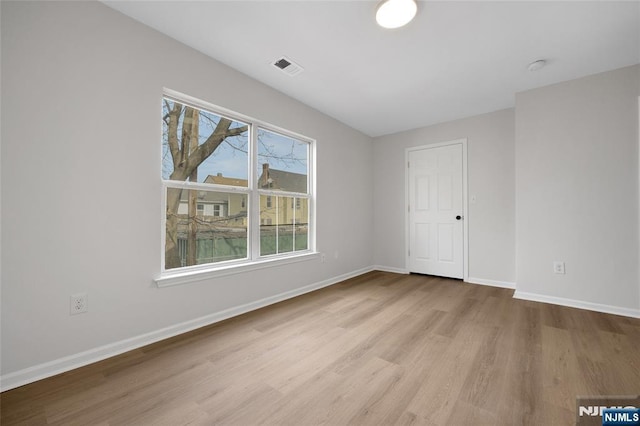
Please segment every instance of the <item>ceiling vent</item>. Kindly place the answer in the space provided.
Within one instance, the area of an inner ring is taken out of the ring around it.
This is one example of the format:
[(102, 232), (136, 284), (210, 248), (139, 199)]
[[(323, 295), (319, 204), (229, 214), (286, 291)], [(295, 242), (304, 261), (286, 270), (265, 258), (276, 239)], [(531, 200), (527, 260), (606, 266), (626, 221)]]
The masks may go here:
[(294, 76), (300, 74), (304, 69), (299, 65), (294, 62), (290, 59), (283, 56), (273, 62), (273, 65), (289, 76)]

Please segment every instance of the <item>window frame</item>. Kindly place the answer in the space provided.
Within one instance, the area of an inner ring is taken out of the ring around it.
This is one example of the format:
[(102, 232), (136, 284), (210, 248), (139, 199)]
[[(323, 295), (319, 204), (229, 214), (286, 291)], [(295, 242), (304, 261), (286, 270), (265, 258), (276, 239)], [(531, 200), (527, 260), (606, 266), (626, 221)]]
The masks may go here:
[[(154, 280), (159, 287), (169, 286), (268, 267), (278, 264), (294, 263), (319, 257), (316, 248), (316, 197), (315, 192), (316, 170), (316, 140), (300, 134), (193, 97), (165, 88), (162, 93), (162, 97), (186, 105), (215, 114), (219, 116), (244, 123), (249, 126), (248, 143), (248, 166), (247, 187), (194, 182), (165, 180), (162, 176), (162, 148), (160, 148), (159, 174), (162, 184), (161, 233), (161, 269), (160, 276)], [(167, 188), (193, 189), (229, 193), (246, 194), (247, 226), (247, 258), (198, 265), (186, 266), (167, 270), (165, 266)], [(260, 256), (260, 195), (308, 198), (307, 249), (269, 255)], [(259, 188), (258, 135), (259, 129), (282, 135), (307, 144), (307, 193), (301, 193)], [(162, 140), (162, 124), (160, 124), (160, 140)]]

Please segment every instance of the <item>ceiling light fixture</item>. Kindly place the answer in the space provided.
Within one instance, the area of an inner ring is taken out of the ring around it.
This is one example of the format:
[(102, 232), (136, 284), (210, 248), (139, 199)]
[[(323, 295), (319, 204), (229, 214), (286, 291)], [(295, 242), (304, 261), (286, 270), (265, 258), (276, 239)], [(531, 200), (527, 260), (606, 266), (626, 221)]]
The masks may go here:
[(379, 4), (376, 13), (376, 21), (381, 26), (388, 29), (392, 29), (401, 27), (407, 24), (415, 17), (417, 10), (417, 5), (415, 0), (385, 0)]
[(527, 69), (531, 72), (539, 70), (545, 66), (546, 65), (546, 61), (542, 59), (533, 62), (528, 65)]

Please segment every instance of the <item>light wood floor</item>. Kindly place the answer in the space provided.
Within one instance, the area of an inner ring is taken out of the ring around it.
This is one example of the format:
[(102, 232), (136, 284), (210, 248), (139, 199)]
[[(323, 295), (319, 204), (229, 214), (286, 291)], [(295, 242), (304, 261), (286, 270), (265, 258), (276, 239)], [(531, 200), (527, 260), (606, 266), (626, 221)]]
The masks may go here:
[(1, 424), (153, 425), (212, 424), (248, 425), (261, 424), (310, 425), (372, 424), (477, 425), (569, 425), (575, 422), (576, 395), (640, 394), (640, 320), (512, 299), (512, 291), (431, 277), (373, 272), (354, 279), (80, 369), (1, 394)]

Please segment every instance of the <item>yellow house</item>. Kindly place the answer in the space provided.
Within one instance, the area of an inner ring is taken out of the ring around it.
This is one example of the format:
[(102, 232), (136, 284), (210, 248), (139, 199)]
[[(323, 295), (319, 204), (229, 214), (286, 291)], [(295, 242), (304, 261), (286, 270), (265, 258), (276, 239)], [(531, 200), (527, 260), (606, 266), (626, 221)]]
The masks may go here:
[[(247, 226), (247, 195), (235, 193), (208, 191), (198, 191), (196, 203), (196, 216), (208, 220), (215, 220), (219, 226)], [(308, 221), (309, 208), (307, 199), (285, 194), (281, 195), (260, 195), (260, 224), (265, 226), (274, 225), (306, 225)], [(264, 163), (263, 172), (258, 181), (260, 188), (290, 192), (307, 193), (307, 175), (268, 168), (269, 164)], [(208, 175), (204, 183), (234, 186), (239, 187), (247, 187), (248, 181), (244, 179), (226, 177), (219, 173), (215, 175)], [(188, 215), (188, 191), (183, 191), (178, 211), (179, 215)]]
[[(308, 199), (282, 194), (284, 195), (261, 195), (260, 200), (260, 222), (262, 226), (277, 225), (307, 225), (308, 221)], [(274, 169), (270, 169), (269, 164), (266, 162), (263, 166), (263, 172), (258, 181), (260, 188), (277, 190), (288, 192), (307, 193), (307, 175), (295, 173)]]
[[(233, 192), (197, 190), (182, 190), (178, 212), (178, 247), (183, 267), (186, 265), (189, 238), (195, 239), (196, 263), (205, 263), (242, 258), (246, 257), (247, 250), (248, 198), (246, 194)], [(259, 188), (282, 191), (282, 194), (260, 195), (260, 254), (267, 255), (307, 249), (309, 207), (308, 198), (297, 197), (292, 193), (307, 193), (307, 175), (268, 168), (269, 164), (263, 164), (263, 172), (258, 181)], [(242, 187), (247, 187), (248, 183), (246, 179), (230, 178), (219, 174), (207, 176), (204, 183)], [(195, 213), (189, 214), (189, 196), (196, 198), (192, 202)]]
[[(245, 226), (247, 225), (247, 196), (243, 194), (229, 193), (214, 193), (222, 195), (217, 197), (223, 204), (222, 210), (225, 214), (217, 215), (221, 217), (229, 217), (233, 219), (233, 225), (236, 225), (240, 223)], [(225, 177), (219, 172), (216, 176), (210, 175), (203, 182), (207, 183), (240, 187), (248, 187), (248, 181), (244, 179)]]

